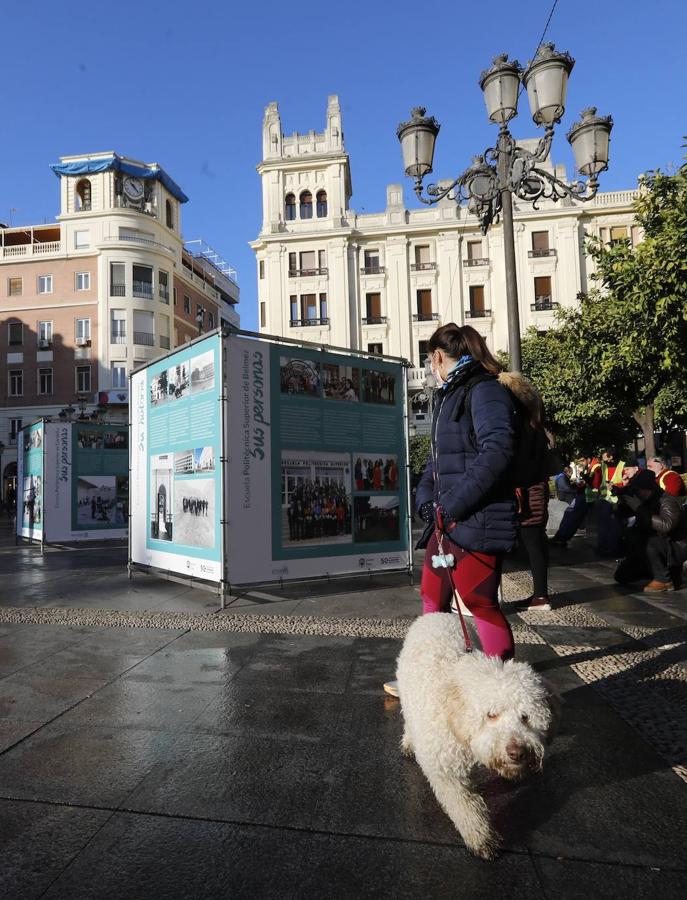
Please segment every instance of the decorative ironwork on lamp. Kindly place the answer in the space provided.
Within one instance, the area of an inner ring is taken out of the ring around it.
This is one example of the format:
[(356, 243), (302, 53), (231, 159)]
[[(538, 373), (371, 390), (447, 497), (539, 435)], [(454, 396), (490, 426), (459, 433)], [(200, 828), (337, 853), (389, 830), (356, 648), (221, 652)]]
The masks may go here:
[[(398, 126), (397, 135), (401, 144), (405, 174), (415, 179), (414, 190), (421, 203), (434, 204), (445, 198), (467, 203), (468, 211), (478, 218), (483, 235), (493, 223), (503, 219), (508, 313), (509, 347), (513, 368), (520, 369), (520, 335), (512, 212), (512, 195), (532, 204), (535, 210), (540, 199), (557, 201), (566, 197), (585, 202), (591, 200), (598, 192), (598, 175), (608, 168), (610, 134), (613, 124), (611, 116), (599, 116), (594, 106), (584, 110), (567, 135), (574, 154), (576, 167), (583, 179), (566, 183), (541, 166), (548, 158), (556, 125), (565, 113), (568, 78), (576, 62), (567, 51), (557, 51), (553, 43), (543, 43), (525, 69), (506, 54), (496, 56), (491, 67), (482, 72), (479, 83), (482, 90), (489, 120), (500, 126), (496, 144), (474, 158), (471, 166), (448, 185), (427, 184), (423, 195), (423, 179), (432, 172), (435, 144), (441, 126), (434, 117), (427, 116), (424, 106), (411, 109), (411, 119)], [(508, 122), (516, 116), (521, 83), (526, 89), (533, 121), (545, 131), (533, 152), (518, 145), (508, 129)]]

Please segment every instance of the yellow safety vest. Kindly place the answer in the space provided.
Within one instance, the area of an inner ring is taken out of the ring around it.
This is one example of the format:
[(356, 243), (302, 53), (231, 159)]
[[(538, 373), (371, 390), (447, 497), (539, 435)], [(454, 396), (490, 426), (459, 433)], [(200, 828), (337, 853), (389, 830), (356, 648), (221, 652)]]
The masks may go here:
[(602, 478), (601, 497), (611, 503), (617, 503), (618, 499), (611, 491), (611, 486), (622, 484), (622, 473), (625, 465), (624, 461), (619, 461), (616, 466), (615, 470), (612, 477), (609, 482), (608, 475), (608, 466), (605, 462), (601, 464), (602, 466)]

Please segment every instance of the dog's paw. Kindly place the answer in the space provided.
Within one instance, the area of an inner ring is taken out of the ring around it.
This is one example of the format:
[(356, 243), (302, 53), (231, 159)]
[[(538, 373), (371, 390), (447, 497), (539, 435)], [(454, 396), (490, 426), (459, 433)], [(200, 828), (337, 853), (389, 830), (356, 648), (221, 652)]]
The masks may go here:
[(492, 860), (496, 858), (500, 848), (500, 842), (499, 837), (495, 834), (491, 834), (479, 843), (472, 846), (468, 845), (467, 849), (474, 855), (479, 858), (486, 860)]

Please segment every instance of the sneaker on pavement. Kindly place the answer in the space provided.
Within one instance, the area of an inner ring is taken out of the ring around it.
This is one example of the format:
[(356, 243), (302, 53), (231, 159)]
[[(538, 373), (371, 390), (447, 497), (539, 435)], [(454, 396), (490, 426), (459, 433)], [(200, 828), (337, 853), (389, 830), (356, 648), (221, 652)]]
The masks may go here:
[(399, 697), (398, 682), (397, 680), (394, 680), (383, 683), (383, 687), (384, 691), (391, 696), (397, 698)]
[(672, 582), (663, 582), (654, 579), (645, 586), (643, 590), (645, 592), (661, 592), (674, 591), (674, 586)]
[(547, 596), (537, 597), (532, 596), (516, 603), (515, 608), (519, 611), (551, 611), (550, 599)]

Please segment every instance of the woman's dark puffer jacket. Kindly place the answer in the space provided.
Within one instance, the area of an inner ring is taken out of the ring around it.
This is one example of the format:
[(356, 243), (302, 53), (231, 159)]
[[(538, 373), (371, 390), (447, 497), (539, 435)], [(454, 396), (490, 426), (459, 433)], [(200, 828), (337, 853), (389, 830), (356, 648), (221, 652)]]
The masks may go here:
[[(416, 505), (418, 510), (426, 500), (438, 503), (455, 526), (449, 533), (450, 539), (466, 550), (488, 553), (499, 553), (511, 550), (516, 542), (516, 507), (510, 469), (514, 454), (515, 410), (509, 391), (495, 378), (478, 382), (471, 389), (470, 403), (471, 415), (463, 403), (467, 382), (484, 371), (480, 363), (475, 363), (444, 390), (438, 391), (432, 423), (432, 451), (416, 491)], [(430, 523), (417, 546), (425, 547), (435, 526)]]

